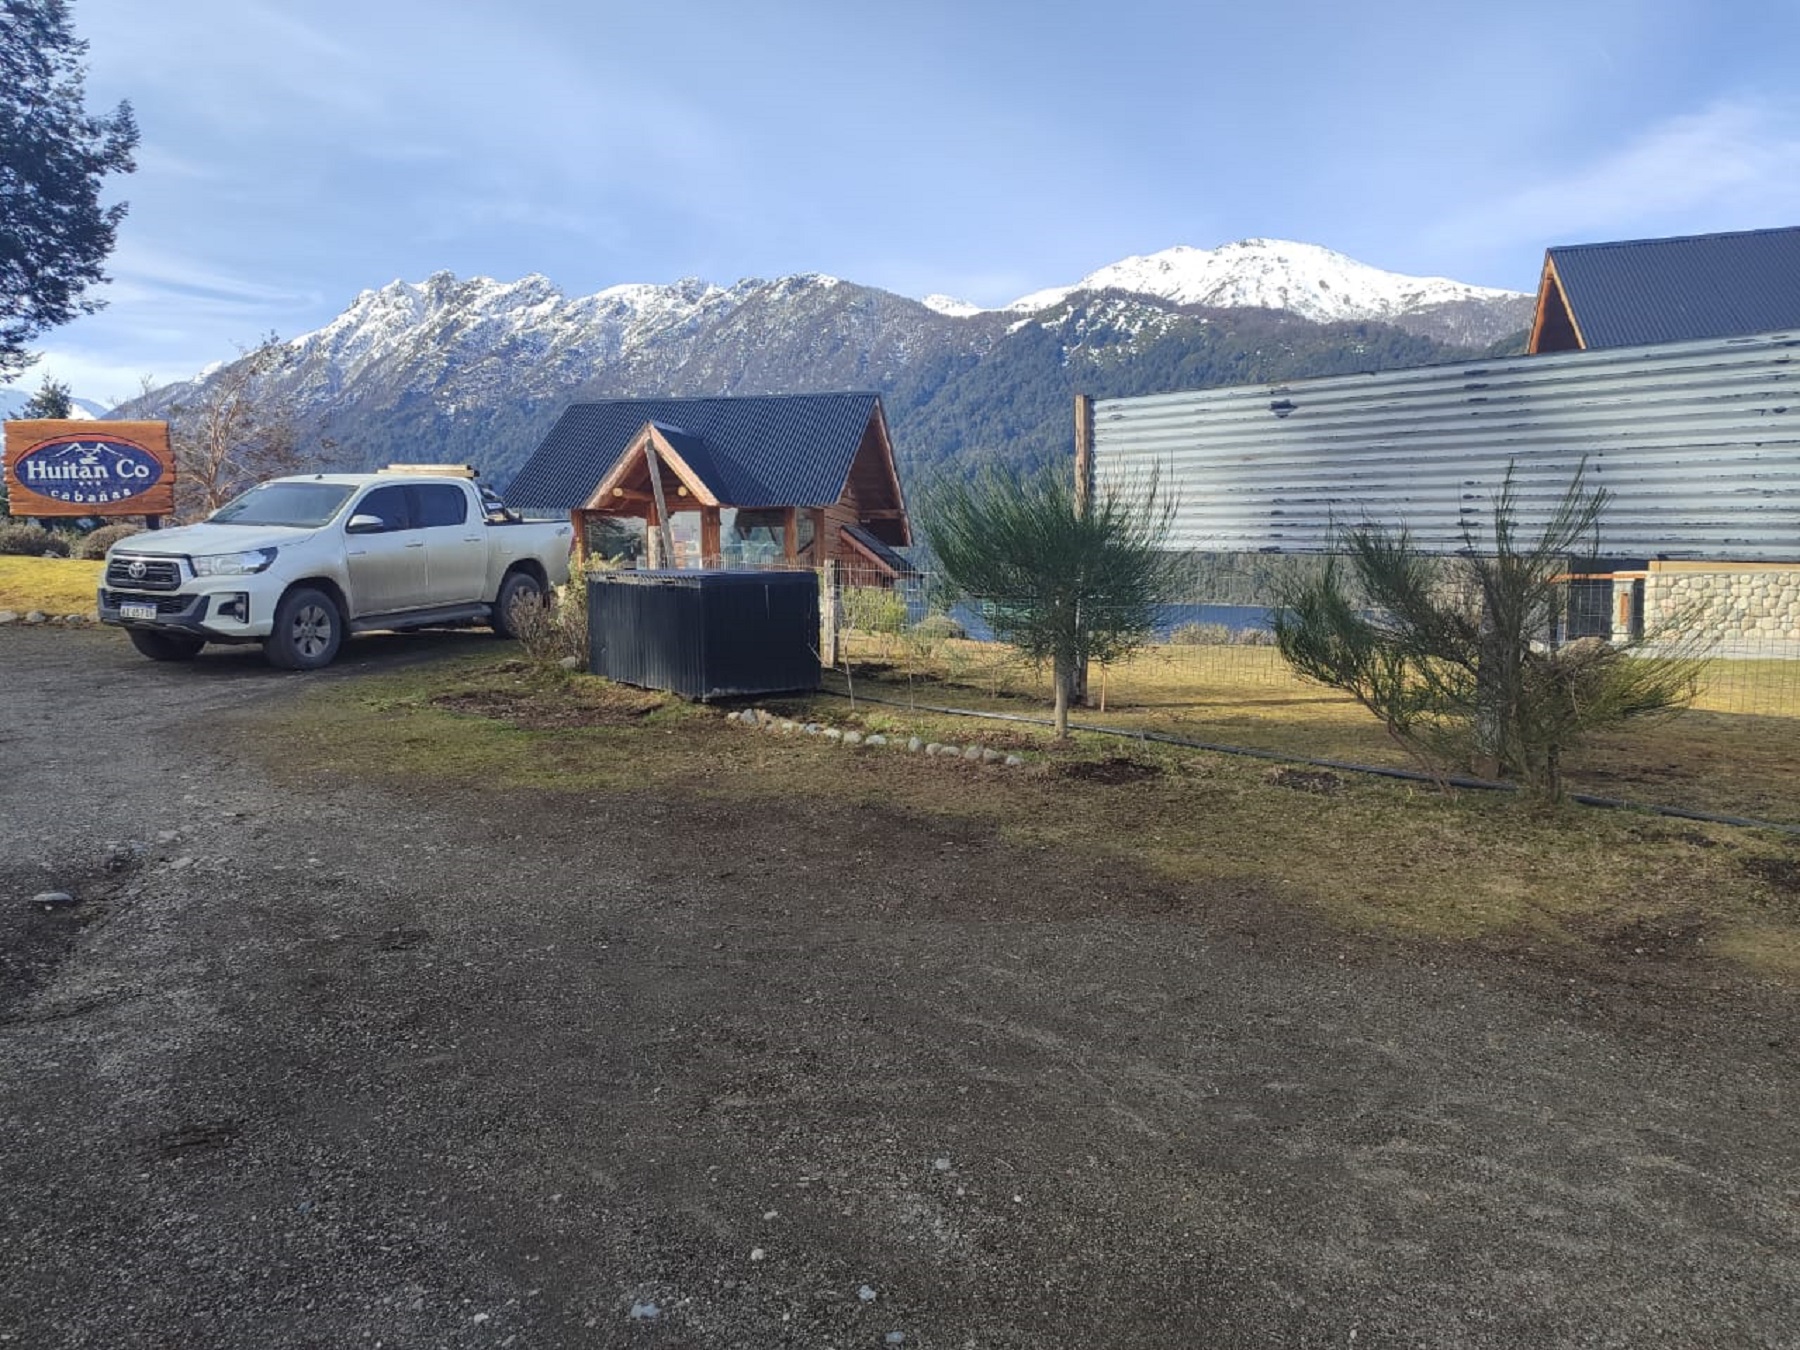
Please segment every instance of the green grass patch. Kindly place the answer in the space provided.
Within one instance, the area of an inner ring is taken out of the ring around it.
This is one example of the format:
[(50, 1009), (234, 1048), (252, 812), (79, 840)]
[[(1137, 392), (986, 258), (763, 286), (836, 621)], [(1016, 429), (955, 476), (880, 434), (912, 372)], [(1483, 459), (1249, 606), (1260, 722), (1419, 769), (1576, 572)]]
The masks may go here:
[(103, 564), (97, 561), (0, 555), (0, 608), (24, 613), (37, 609), (49, 614), (94, 613)]
[[(255, 742), (268, 746), (271, 770), (300, 779), (341, 773), (416, 790), (442, 785), (571, 793), (666, 793), (745, 802), (806, 803), (829, 831), (839, 810), (867, 805), (984, 826), (1042, 852), (1048, 868), (1060, 857), (1098, 858), (1201, 894), (1269, 894), (1348, 930), (1533, 951), (1556, 961), (1718, 960), (1780, 982), (1800, 984), (1800, 842), (1772, 834), (1577, 807), (1540, 811), (1508, 796), (1469, 793), (1447, 798), (1427, 789), (1353, 775), (1299, 776), (1265, 762), (1081, 736), (1061, 746), (1036, 729), (821, 698), (768, 705), (780, 715), (1025, 753), (1031, 767), (1010, 771), (908, 755), (895, 748), (852, 751), (818, 738), (764, 732), (726, 722), (718, 711), (490, 655), (353, 682), (321, 684)], [(1029, 878), (1007, 877), (1003, 894), (1029, 888)]]

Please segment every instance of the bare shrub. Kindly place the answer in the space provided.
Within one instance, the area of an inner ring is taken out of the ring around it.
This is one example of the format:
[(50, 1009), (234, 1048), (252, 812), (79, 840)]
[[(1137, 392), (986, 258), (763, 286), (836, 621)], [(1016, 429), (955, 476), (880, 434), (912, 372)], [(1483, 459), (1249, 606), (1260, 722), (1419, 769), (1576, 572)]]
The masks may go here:
[(1268, 629), (1252, 627), (1232, 628), (1225, 624), (1216, 622), (1188, 622), (1176, 626), (1170, 633), (1168, 640), (1171, 645), (1183, 646), (1188, 645), (1205, 646), (1220, 645), (1265, 646), (1274, 644), (1274, 634)]
[(1170, 632), (1169, 641), (1172, 645), (1184, 646), (1191, 645), (1227, 645), (1234, 639), (1231, 631), (1225, 624), (1204, 622), (1187, 622), (1177, 626)]
[(889, 588), (845, 586), (840, 593), (844, 627), (851, 630), (887, 636), (898, 635), (906, 625), (907, 610), (904, 596)]
[(97, 528), (79, 539), (73, 550), (73, 556), (79, 559), (93, 561), (102, 560), (113, 545), (122, 540), (143, 532), (141, 526), (122, 522)]
[(574, 657), (578, 669), (586, 669), (589, 661), (585, 578), (574, 577), (553, 591), (547, 603), (540, 602), (524, 608), (516, 620), (517, 640), (529, 660), (546, 667), (560, 667), (564, 661)]
[(0, 526), (0, 554), (37, 557), (47, 556), (67, 557), (70, 551), (69, 538), (65, 535), (32, 523), (14, 522)]
[(951, 615), (942, 612), (927, 614), (910, 630), (922, 639), (934, 642), (967, 639), (966, 627)]

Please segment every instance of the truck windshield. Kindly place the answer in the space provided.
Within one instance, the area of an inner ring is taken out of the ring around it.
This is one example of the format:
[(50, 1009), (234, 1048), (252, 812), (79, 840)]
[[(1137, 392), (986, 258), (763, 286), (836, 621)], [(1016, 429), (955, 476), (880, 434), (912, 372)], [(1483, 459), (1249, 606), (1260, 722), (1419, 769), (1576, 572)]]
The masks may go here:
[(316, 527), (324, 525), (337, 513), (354, 489), (349, 485), (312, 482), (279, 481), (259, 485), (219, 509), (208, 518), (212, 522), (245, 525)]

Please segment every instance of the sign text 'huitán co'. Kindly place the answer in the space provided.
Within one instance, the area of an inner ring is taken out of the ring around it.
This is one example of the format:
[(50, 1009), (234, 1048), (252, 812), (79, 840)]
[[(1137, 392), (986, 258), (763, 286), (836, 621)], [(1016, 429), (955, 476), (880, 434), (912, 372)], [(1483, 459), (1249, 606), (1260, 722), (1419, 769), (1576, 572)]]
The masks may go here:
[(11, 515), (25, 517), (78, 516), (159, 516), (173, 511), (175, 471), (166, 422), (97, 422), (90, 420), (19, 420), (5, 423), (5, 477)]

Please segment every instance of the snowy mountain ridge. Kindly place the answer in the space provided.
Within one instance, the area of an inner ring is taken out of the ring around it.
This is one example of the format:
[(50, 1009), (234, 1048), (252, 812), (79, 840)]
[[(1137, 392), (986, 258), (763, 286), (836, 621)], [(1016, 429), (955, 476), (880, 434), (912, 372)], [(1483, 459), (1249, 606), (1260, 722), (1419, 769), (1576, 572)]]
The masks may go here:
[[(333, 320), (284, 344), (283, 359), (259, 378), (263, 391), (342, 467), (365, 467), (401, 459), (474, 463), (503, 482), (570, 402), (595, 398), (790, 393), (840, 388), (881, 391), (908, 463), (968, 463), (991, 456), (1026, 465), (1050, 462), (1066, 439), (1069, 396), (1074, 390), (1105, 397), (1214, 383), (1391, 368), (1460, 358), (1525, 329), (1531, 297), (1444, 281), (1387, 274), (1315, 246), (1248, 240), (1216, 250), (1182, 249), (1120, 261), (1076, 283), (990, 310), (936, 294), (922, 301), (816, 272), (718, 285), (699, 279), (617, 285), (571, 297), (540, 273), (505, 281), (440, 272), (363, 291)], [(135, 400), (114, 415), (157, 417), (200, 405), (230, 367), (224, 364)]]
[(1158, 296), (1178, 304), (1223, 308), (1256, 307), (1285, 310), (1316, 321), (1391, 320), (1431, 306), (1467, 301), (1503, 301), (1525, 299), (1524, 293), (1470, 285), (1445, 278), (1411, 276), (1383, 271), (1318, 245), (1254, 237), (1209, 250), (1180, 245), (1149, 255), (1129, 257), (1097, 270), (1072, 285), (1036, 291), (1004, 307), (1014, 314), (1033, 314), (1055, 306), (1075, 293), (1114, 290)]
[[(726, 289), (694, 277), (668, 284), (630, 283), (614, 285), (589, 296), (570, 298), (540, 273), (509, 282), (439, 272), (418, 283), (399, 280), (361, 294), (332, 322), (289, 343), (306, 357), (322, 359), (349, 377), (429, 332), (460, 342), (495, 343), (529, 329), (550, 349), (602, 363), (618, 362), (724, 318), (747, 303), (821, 295), (851, 283), (813, 272), (767, 281), (751, 277)], [(994, 310), (944, 295), (892, 299), (956, 321), (1004, 315), (1014, 323), (1055, 309), (1079, 295), (1111, 291), (1147, 296), (1182, 306), (1281, 309), (1317, 322), (1382, 320), (1415, 331), (1431, 331), (1430, 318), (1440, 305), (1495, 311), (1505, 316), (1474, 340), (1486, 340), (1522, 325), (1523, 293), (1382, 271), (1315, 244), (1249, 238), (1208, 250), (1183, 245), (1109, 264), (1071, 285), (1037, 291)]]

